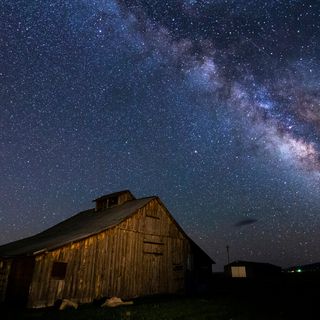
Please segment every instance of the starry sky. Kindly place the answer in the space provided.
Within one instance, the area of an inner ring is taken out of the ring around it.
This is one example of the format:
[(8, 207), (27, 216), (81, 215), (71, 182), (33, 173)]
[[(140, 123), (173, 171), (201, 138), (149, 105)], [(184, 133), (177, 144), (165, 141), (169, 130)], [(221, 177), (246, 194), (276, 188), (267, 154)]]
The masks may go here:
[(230, 258), (268, 262), (283, 266), (319, 262), (320, 255), (320, 2), (293, 0), (173, 0), (167, 1), (123, 0), (1, 0), (0, 8), (0, 245), (41, 231), (92, 205), (91, 201), (101, 195), (128, 188), (138, 197), (159, 195), (184, 230), (217, 262), (216, 271), (227, 263), (226, 245), (230, 245)]

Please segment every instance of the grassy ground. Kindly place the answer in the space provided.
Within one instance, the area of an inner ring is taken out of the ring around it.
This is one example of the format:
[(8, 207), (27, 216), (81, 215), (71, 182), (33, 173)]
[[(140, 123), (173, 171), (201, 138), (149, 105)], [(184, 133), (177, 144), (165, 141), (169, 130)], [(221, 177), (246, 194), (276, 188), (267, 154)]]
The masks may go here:
[(53, 308), (34, 310), (6, 310), (6, 319), (44, 319), (51, 320), (55, 319), (62, 320), (66, 319), (70, 320), (74, 319), (81, 320), (94, 320), (98, 319), (109, 320), (172, 320), (207, 320), (211, 319), (222, 320), (263, 319), (282, 319), (276, 317), (270, 318), (270, 313), (262, 317), (260, 311), (248, 305), (245, 306), (241, 303), (230, 298), (217, 298), (212, 297), (208, 298), (157, 297), (150, 299), (146, 299), (136, 300), (134, 305), (114, 308), (102, 308), (97, 305), (82, 305), (77, 310), (69, 309), (62, 311)]
[[(207, 320), (211, 319), (218, 320), (242, 320), (246, 319), (267, 320), (292, 319), (296, 316), (295, 312), (291, 312), (287, 305), (283, 304), (278, 305), (274, 303), (251, 300), (246, 302), (246, 299), (229, 296), (217, 297), (212, 296), (210, 297), (196, 297), (190, 298), (184, 297), (157, 297), (146, 299), (135, 300), (134, 305), (114, 308), (103, 308), (93, 304), (80, 306), (77, 310), (69, 309), (62, 311), (52, 308), (33, 310), (19, 310), (5, 309), (2, 313), (1, 319), (31, 319), (62, 320), (66, 319), (71, 320), (75, 319), (80, 320), (112, 320), (197, 320)], [(309, 318), (300, 318), (304, 320)]]
[[(205, 296), (184, 297), (180, 296), (168, 296), (144, 298), (134, 300), (134, 305), (111, 308), (101, 308), (99, 303), (81, 305), (77, 310), (71, 309), (60, 311), (55, 308), (28, 310), (18, 310), (1, 306), (0, 311), (2, 320), (26, 319), (67, 320), (138, 320), (234, 320), (286, 320), (299, 319), (303, 320), (314, 319), (320, 319), (320, 315), (317, 310), (319, 281), (315, 283), (314, 278), (309, 281), (286, 281), (272, 283), (268, 282), (260, 283), (246, 281), (238, 282), (227, 282), (223, 280), (219, 285), (217, 281), (215, 289), (211, 290), (209, 295)], [(312, 313), (316, 311), (316, 316)]]

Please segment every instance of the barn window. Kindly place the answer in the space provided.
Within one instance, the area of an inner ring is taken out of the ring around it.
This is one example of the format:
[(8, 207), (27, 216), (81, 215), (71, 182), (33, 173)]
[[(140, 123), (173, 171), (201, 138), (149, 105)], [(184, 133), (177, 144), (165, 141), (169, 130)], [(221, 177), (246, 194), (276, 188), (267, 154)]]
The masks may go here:
[(183, 271), (183, 265), (174, 265), (173, 267), (173, 271)]
[(51, 276), (53, 279), (60, 280), (64, 280), (66, 275), (67, 263), (63, 262), (54, 262), (52, 268)]
[(163, 249), (164, 243), (162, 242), (156, 242), (152, 241), (144, 240), (144, 248), (143, 253), (145, 254), (162, 255), (163, 255)]
[(187, 268), (189, 271), (193, 270), (193, 266), (194, 262), (193, 259), (193, 255), (189, 254), (188, 253), (187, 260)]
[(111, 207), (118, 204), (118, 196), (112, 196), (114, 197), (110, 197), (108, 200), (108, 207)]
[(146, 217), (148, 217), (160, 220), (161, 219), (157, 216), (157, 212), (152, 211), (148, 211), (147, 213), (146, 211)]
[(233, 266), (231, 267), (232, 277), (241, 278), (245, 278), (246, 276), (246, 270), (245, 266)]

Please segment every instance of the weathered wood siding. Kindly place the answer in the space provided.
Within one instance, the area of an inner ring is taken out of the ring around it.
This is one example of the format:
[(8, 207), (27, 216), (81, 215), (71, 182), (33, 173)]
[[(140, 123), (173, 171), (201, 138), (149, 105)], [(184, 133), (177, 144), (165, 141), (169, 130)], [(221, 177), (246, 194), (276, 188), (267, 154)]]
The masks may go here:
[(122, 194), (118, 195), (118, 203), (119, 205), (124, 203), (135, 198), (133, 196), (130, 192), (123, 192), (125, 193), (120, 193)]
[[(174, 293), (184, 290), (188, 256), (190, 249), (189, 240), (184, 236), (166, 213), (166, 210), (156, 198), (132, 216), (117, 226), (73, 244), (69, 244), (53, 251), (37, 256), (34, 274), (30, 290), (29, 307), (38, 307), (51, 306), (59, 299), (67, 298), (76, 300), (81, 303), (86, 303), (98, 298), (114, 296), (126, 298), (162, 293)], [(56, 280), (51, 277), (52, 266), (54, 262), (67, 262), (66, 276), (64, 280)]]
[(5, 301), (5, 297), (9, 275), (11, 264), (11, 260), (7, 259), (0, 259), (0, 302), (4, 302)]

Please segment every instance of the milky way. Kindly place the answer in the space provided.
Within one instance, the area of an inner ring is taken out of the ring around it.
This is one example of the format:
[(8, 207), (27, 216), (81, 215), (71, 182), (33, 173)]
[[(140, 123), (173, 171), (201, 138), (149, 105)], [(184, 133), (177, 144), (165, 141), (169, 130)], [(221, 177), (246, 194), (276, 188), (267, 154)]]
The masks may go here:
[(38, 232), (92, 205), (91, 200), (103, 194), (129, 188), (136, 196), (159, 195), (186, 232), (217, 261), (217, 271), (226, 261), (226, 245), (230, 246), (230, 258), (270, 262), (284, 266), (320, 261), (320, 255), (320, 185), (320, 81), (320, 5), (314, 1), (233, 1), (186, 1), (100, 0), (52, 1), (20, 0), (0, 3), (0, 168), (1, 172), (0, 241), (4, 243)]

